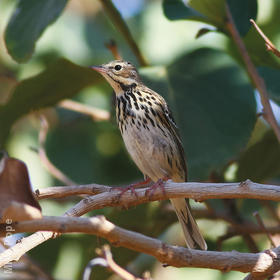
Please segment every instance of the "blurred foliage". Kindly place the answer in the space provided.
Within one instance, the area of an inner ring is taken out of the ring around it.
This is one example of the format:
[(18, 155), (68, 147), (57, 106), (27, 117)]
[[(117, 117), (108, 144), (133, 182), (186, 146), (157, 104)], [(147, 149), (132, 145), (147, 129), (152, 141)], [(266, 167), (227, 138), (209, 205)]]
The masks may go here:
[(51, 64), (46, 70), (37, 75), (22, 81), (18, 84), (12, 95), (6, 103), (0, 107), (0, 125), (4, 128), (0, 133), (0, 142), (2, 142), (8, 134), (12, 124), (19, 118), (34, 110), (38, 110), (45, 107), (54, 105), (59, 101), (72, 96), (83, 88), (100, 80), (100, 75), (87, 68), (76, 65), (65, 59), (58, 59), (55, 63)]
[[(113, 0), (145, 58), (149, 59), (149, 67), (138, 68), (145, 83), (166, 98), (178, 123), (187, 157), (190, 180), (219, 182), (250, 179), (260, 182), (272, 181), (278, 183), (280, 174), (279, 155), (279, 145), (273, 133), (262, 118), (256, 119), (261, 106), (236, 47), (225, 28), (225, 3), (227, 2), (237, 26), (252, 59), (267, 84), (270, 98), (275, 102), (274, 107), (277, 119), (279, 119), (279, 59), (267, 51), (263, 41), (249, 23), (249, 18), (254, 18), (266, 34), (275, 44), (279, 43), (280, 2), (276, 0), (191, 0), (187, 1), (175, 0)], [(138, 66), (142, 64), (134, 57), (135, 50), (127, 42), (120, 31), (120, 24), (114, 23), (113, 14), (102, 10), (102, 1), (82, 0), (40, 0), (20, 1), (2, 0), (0, 4), (0, 28), (1, 32), (0, 51), (0, 147), (8, 150), (11, 155), (26, 162), (35, 188), (61, 184), (46, 171), (34, 150), (38, 147), (39, 113), (45, 113), (50, 125), (46, 146), (46, 151), (51, 161), (72, 179), (82, 184), (93, 182), (121, 186), (140, 180), (142, 176), (128, 156), (113, 117), (108, 121), (94, 122), (86, 116), (55, 106), (59, 101), (68, 98), (115, 113), (112, 104), (112, 90), (102, 78), (88, 67), (114, 59), (104, 44), (113, 38), (116, 42), (123, 57)], [(94, 249), (107, 242), (94, 236), (71, 234), (52, 240), (33, 249), (29, 254), (57, 279), (79, 279), (88, 261), (95, 256)], [(161, 203), (156, 202), (125, 210), (108, 208), (89, 213), (89, 215), (104, 214), (110, 220), (120, 226), (177, 244), (184, 244), (179, 226), (169, 226), (177, 220), (167, 202)], [(162, 268), (151, 258), (123, 248), (112, 248), (116, 262), (138, 274), (147, 269), (151, 270), (154, 279), (194, 279), (201, 276), (202, 269), (180, 269)], [(236, 221), (253, 222), (252, 212), (259, 210), (267, 225), (275, 223), (263, 205), (253, 200), (235, 200), (233, 209), (226, 201), (210, 200), (211, 206), (218, 212), (227, 214)], [(228, 223), (221, 221), (211, 221), (202, 219), (199, 224), (211, 250), (215, 250), (218, 237), (224, 234)], [(44, 215), (60, 215), (78, 200), (41, 201)], [(222, 250), (248, 251), (248, 244), (239, 236), (223, 242)], [(205, 269), (203, 279), (241, 279), (240, 274), (234, 272), (223, 274)], [(102, 268), (94, 269), (94, 279), (107, 279), (110, 274)], [(267, 247), (267, 241), (262, 235), (253, 237), (260, 250)], [(195, 209), (203, 208), (203, 204), (193, 204)], [(274, 202), (275, 211), (278, 206)]]
[(41, 35), (45, 28), (50, 24), (55, 21), (60, 14), (67, 3), (67, 0), (61, 0), (57, 2), (56, 0), (39, 1), (35, 0), (28, 1), (20, 0), (17, 5), (17, 7), (14, 12), (9, 21), (5, 34), (5, 40), (8, 52), (17, 62), (24, 62), (28, 60), (31, 56), (34, 51), (35, 46), (36, 42)]

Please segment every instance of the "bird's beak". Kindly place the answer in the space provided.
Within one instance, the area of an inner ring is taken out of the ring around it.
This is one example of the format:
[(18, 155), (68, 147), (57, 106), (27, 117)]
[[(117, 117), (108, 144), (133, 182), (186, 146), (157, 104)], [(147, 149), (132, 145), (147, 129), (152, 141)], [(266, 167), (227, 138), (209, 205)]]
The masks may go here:
[(100, 73), (106, 73), (107, 72), (105, 67), (101, 66), (91, 66), (90, 68)]

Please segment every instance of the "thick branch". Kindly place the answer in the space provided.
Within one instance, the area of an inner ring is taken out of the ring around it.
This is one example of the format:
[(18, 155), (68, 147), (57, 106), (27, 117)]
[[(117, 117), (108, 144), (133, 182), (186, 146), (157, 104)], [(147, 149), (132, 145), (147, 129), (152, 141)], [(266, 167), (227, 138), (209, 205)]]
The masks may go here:
[[(253, 254), (254, 253), (224, 252), (217, 252), (194, 250), (176, 246), (168, 245), (156, 239), (148, 237), (138, 233), (123, 229), (106, 220), (103, 216), (98, 216), (91, 218), (55, 217), (47, 217), (37, 220), (20, 222), (12, 225), (16, 232), (21, 232), (41, 230), (50, 230), (63, 233), (68, 232), (82, 232), (99, 236), (109, 240), (115, 246), (122, 246), (140, 252), (148, 254), (153, 256), (163, 263), (177, 267), (195, 267), (216, 269), (224, 271), (232, 270), (244, 272), (250, 272), (256, 274), (271, 274), (280, 269), (280, 246), (271, 251)], [(16, 247), (21, 246), (20, 242), (11, 249), (7, 250), (0, 255), (0, 266), (4, 265), (6, 259), (16, 259), (20, 256), (16, 256)]]
[[(166, 199), (168, 197), (190, 197), (199, 200), (214, 198), (252, 198), (261, 199), (280, 200), (280, 187), (271, 185), (265, 185), (257, 184), (248, 180), (243, 183), (229, 183), (225, 184), (207, 183), (175, 183), (168, 181), (165, 188), (165, 194), (159, 190), (154, 192), (153, 196), (151, 197), (145, 195), (147, 188), (141, 189), (136, 189), (137, 197), (129, 192), (124, 193), (120, 198), (120, 191), (115, 190), (103, 192), (94, 196), (91, 196), (82, 200), (66, 212), (64, 216), (69, 216), (78, 217), (91, 210), (105, 207), (106, 206), (117, 206), (121, 205), (128, 206), (134, 205), (154, 200)], [(51, 238), (54, 234), (49, 231), (39, 231), (23, 239), (17, 244), (0, 255), (0, 263), (3, 265), (13, 260), (17, 260), (25, 253), (35, 247)], [(139, 251), (141, 249), (134, 248), (134, 239), (133, 241), (133, 247), (127, 247)], [(104, 191), (104, 186), (100, 186), (100, 190)], [(107, 231), (108, 236), (108, 240), (110, 240), (110, 235)], [(119, 242), (122, 242), (122, 234), (120, 238)], [(221, 259), (221, 266), (225, 265)], [(195, 263), (194, 266), (203, 267)], [(141, 250), (143, 252), (149, 253), (149, 251)], [(47, 227), (48, 230), (55, 229)], [(114, 239), (111, 241), (115, 242), (118, 241)], [(94, 186), (98, 189), (98, 185)], [(59, 231), (62, 231), (61, 227)]]
[(36, 195), (39, 200), (49, 198), (63, 198), (71, 196), (86, 195), (93, 195), (105, 192), (109, 192), (112, 188), (112, 187), (95, 184), (87, 184), (89, 185), (69, 186), (64, 186), (50, 187), (41, 189), (37, 189), (35, 192)]
[(158, 200), (162, 200), (170, 198), (186, 197), (191, 198), (197, 201), (201, 201), (209, 199), (236, 198), (241, 198), (265, 200), (280, 201), (280, 186), (272, 185), (268, 185), (255, 183), (249, 180), (239, 183), (198, 183), (194, 182), (176, 183), (169, 180), (165, 184), (165, 191), (164, 193), (159, 189), (154, 192), (152, 196), (146, 195), (147, 188), (141, 188), (135, 189), (136, 195), (127, 190), (120, 198), (121, 191), (112, 187), (95, 184), (77, 186), (61, 187), (54, 187), (35, 191), (38, 199), (49, 198), (60, 198), (75, 195), (87, 194), (88, 195), (100, 193), (97, 195), (91, 196), (84, 199), (80, 202), (80, 206), (84, 205), (86, 207), (85, 211), (91, 211), (87, 209), (97, 209), (109, 206), (123, 206), (127, 207)]

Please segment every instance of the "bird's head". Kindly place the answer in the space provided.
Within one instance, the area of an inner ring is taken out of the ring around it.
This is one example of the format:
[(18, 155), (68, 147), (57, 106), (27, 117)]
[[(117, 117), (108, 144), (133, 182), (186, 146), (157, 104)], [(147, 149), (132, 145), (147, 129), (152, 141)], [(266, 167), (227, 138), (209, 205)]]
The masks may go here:
[(140, 78), (138, 73), (136, 69), (130, 62), (120, 60), (116, 60), (105, 64), (103, 64), (99, 66), (94, 66), (90, 67), (94, 70), (95, 70), (101, 74), (109, 83), (117, 94), (122, 93), (128, 88), (134, 86), (135, 86), (140, 83)]

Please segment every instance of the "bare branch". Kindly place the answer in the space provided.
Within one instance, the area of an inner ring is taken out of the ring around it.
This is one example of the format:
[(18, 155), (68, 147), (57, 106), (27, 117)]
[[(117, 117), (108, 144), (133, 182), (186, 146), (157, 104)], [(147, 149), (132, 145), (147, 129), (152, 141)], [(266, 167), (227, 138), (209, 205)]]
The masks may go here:
[(60, 106), (60, 107), (77, 112), (87, 115), (88, 115), (95, 121), (100, 121), (109, 120), (110, 118), (110, 113), (107, 111), (102, 109), (96, 108), (71, 100), (67, 99), (68, 100), (64, 100), (57, 104)]
[(271, 243), (271, 244), (275, 249), (276, 245), (273, 240), (270, 233), (267, 229), (262, 220), (260, 215), (258, 211), (257, 211), (254, 213), (253, 214), (255, 217), (261, 229), (262, 228), (263, 230), (266, 234)]
[(141, 66), (147, 66), (148, 64), (135, 41), (127, 25), (119, 12), (114, 5), (111, 0), (100, 0), (101, 3), (104, 9), (116, 27), (123, 36), (127, 42), (132, 51), (138, 60)]
[[(179, 197), (190, 197), (200, 201), (205, 199), (216, 198), (244, 198), (267, 199), (278, 201), (280, 200), (280, 187), (271, 185), (264, 185), (251, 182), (248, 180), (242, 183), (175, 183), (171, 181), (166, 181), (165, 193), (159, 190), (154, 192), (152, 197), (146, 196), (146, 192), (147, 188), (140, 189), (136, 189), (137, 197), (129, 192), (124, 193), (120, 198), (120, 191), (113, 188), (112, 191), (107, 191), (84, 199), (67, 211), (64, 216), (69, 216), (78, 217), (91, 210), (98, 209), (108, 206), (130, 206), (155, 200)], [(69, 230), (69, 226), (72, 230), (85, 232), (85, 224), (79, 224), (80, 219), (76, 219), (71, 220), (73, 224), (64, 222), (63, 217), (57, 217), (59, 219), (55, 224), (55, 218), (49, 218), (48, 223), (45, 219), (33, 221), (35, 224), (17, 224), (16, 226), (28, 225), (28, 229), (32, 231), (30, 225), (34, 226), (33, 230), (39, 229), (52, 231), (39, 231), (23, 239), (17, 244), (0, 255), (0, 264), (3, 265), (13, 260), (18, 260), (23, 254), (54, 236), (53, 232), (64, 232)], [(106, 221), (105, 223), (106, 227), (100, 227), (103, 223), (100, 217), (97, 220), (97, 228), (92, 227), (92, 220), (88, 225), (88, 230), (94, 230), (92, 233), (103, 237), (121, 246), (125, 246), (126, 242), (123, 234), (125, 230), (121, 229)], [(146, 239), (152, 247), (142, 244), (141, 237), (138, 245), (136, 247), (135, 238), (140, 234), (134, 233), (131, 242), (125, 247), (138, 251), (154, 255), (154, 250), (156, 245), (152, 245), (153, 242), (162, 242), (152, 239)], [(161, 254), (155, 256), (160, 260), (171, 265), (175, 265), (180, 257), (174, 257), (174, 261), (169, 261), (172, 257), (160, 248)], [(220, 266), (221, 270), (227, 267), (231, 267), (231, 263), (224, 262), (219, 255), (216, 263), (211, 266)], [(198, 260), (201, 256), (197, 256), (197, 262), (192, 263), (193, 266), (204, 267)], [(205, 259), (211, 260), (211, 255), (206, 255)], [(104, 191), (104, 186), (100, 186), (99, 190)], [(73, 187), (69, 187), (69, 191), (73, 192)], [(192, 254), (187, 257), (193, 259)], [(98, 185), (93, 186), (98, 190)], [(117, 233), (112, 230), (116, 228)], [(89, 184), (86, 188), (91, 188)], [(171, 250), (171, 254), (175, 253)]]
[(55, 166), (52, 163), (48, 158), (48, 157), (45, 150), (45, 143), (48, 131), (48, 123), (46, 118), (42, 115), (41, 116), (41, 128), (39, 132), (39, 156), (43, 164), (50, 173), (56, 178), (67, 185), (75, 185), (76, 183), (70, 179), (61, 171)]
[(125, 280), (144, 280), (136, 277), (121, 267), (117, 264), (115, 262), (113, 259), (112, 252), (111, 254), (110, 247), (107, 245), (105, 245), (101, 248), (103, 249), (97, 249), (97, 254), (103, 257), (106, 261), (109, 268), (120, 277)]
[(226, 12), (227, 18), (226, 27), (233, 40), (234, 41), (246, 67), (246, 69), (251, 80), (258, 91), (260, 95), (263, 108), (263, 116), (273, 129), (276, 136), (280, 143), (280, 129), (277, 122), (272, 109), (269, 99), (267, 90), (265, 84), (263, 80), (259, 75), (247, 51), (244, 43), (241, 38), (235, 25), (229, 8), (226, 3)]
[(146, 192), (149, 188), (136, 188), (135, 191), (136, 195), (128, 191), (120, 196), (121, 191), (117, 188), (102, 185), (94, 184), (76, 186), (62, 187), (52, 187), (36, 191), (38, 199), (49, 198), (60, 198), (73, 195), (92, 194), (100, 193), (98, 195), (87, 197), (79, 203), (83, 204), (85, 203), (88, 205), (92, 204), (93, 209), (97, 209), (109, 206), (123, 206), (127, 207), (158, 200), (162, 200), (170, 198), (188, 197), (198, 201), (203, 201), (209, 199), (236, 198), (243, 198), (265, 200), (280, 201), (280, 186), (255, 183), (249, 180), (239, 183), (201, 183), (193, 182), (175, 183), (170, 180), (165, 183), (165, 194), (160, 190), (155, 191), (152, 196), (147, 196)]
[(55, 198), (63, 198), (71, 196), (88, 195), (93, 195), (105, 192), (109, 192), (112, 188), (112, 187), (95, 184), (90, 184), (86, 185), (83, 185), (65, 186), (47, 187), (49, 188), (37, 189), (35, 192), (37, 199), (42, 200), (40, 199)]
[(250, 21), (253, 25), (257, 31), (261, 36), (264, 39), (265, 43), (266, 46), (268, 51), (270, 51), (276, 55), (278, 57), (280, 57), (280, 53), (278, 49), (275, 46), (263, 32), (253, 19), (250, 20)]
[(228, 228), (228, 233), (230, 233), (232, 237), (237, 235), (246, 233), (251, 234), (266, 234), (266, 232), (270, 233), (271, 234), (279, 234), (280, 232), (280, 226), (273, 226), (262, 228), (252, 223), (253, 224), (245, 225), (235, 225)]
[(273, 219), (280, 225), (280, 219), (279, 214), (278, 214), (276, 209), (275, 209), (270, 201), (260, 201), (262, 200), (259, 201), (264, 208), (266, 208), (266, 209), (270, 214)]
[[(69, 186), (60, 186), (38, 189), (35, 192), (37, 199), (63, 198), (71, 196), (90, 195), (94, 195), (104, 193), (106, 193), (110, 197), (102, 196), (107, 202), (109, 200), (108, 205), (105, 201), (103, 204), (104, 207), (111, 206), (111, 200), (115, 201), (115, 206), (119, 206), (128, 205), (123, 200), (119, 200), (119, 193), (113, 187), (96, 184), (87, 184), (89, 185)], [(233, 225), (229, 229), (229, 231), (233, 236), (245, 233), (254, 234), (263, 234), (265, 231), (253, 223), (240, 226), (234, 222), (230, 216), (223, 212), (217, 212), (212, 209), (210, 212), (208, 209), (193, 209), (193, 213), (196, 218), (203, 218), (219, 220), (223, 220)], [(222, 187), (227, 188), (229, 187), (223, 183), (195, 183), (190, 182), (186, 183), (180, 183), (180, 195), (185, 193), (186, 197), (189, 193), (189, 190), (194, 188), (199, 193), (201, 190), (201, 186), (205, 184), (205, 188), (210, 188), (207, 190), (211, 193), (213, 185), (216, 188), (221, 188), (221, 192), (225, 191)], [(265, 227), (272, 234), (280, 233), (280, 226), (276, 226), (272, 227)], [(141, 202), (135, 196), (135, 195), (128, 192), (126, 196), (130, 196), (134, 203)], [(251, 190), (256, 194), (259, 191), (254, 187), (255, 183), (246, 181), (246, 185), (248, 183), (252, 184)], [(259, 187), (264, 186), (270, 189), (272, 187), (278, 190), (279, 186), (272, 186), (257, 184)], [(169, 187), (172, 192), (176, 193), (177, 189), (172, 186), (171, 180)], [(240, 183), (235, 183), (237, 192), (239, 192)], [(160, 191), (159, 195), (163, 195), (163, 200), (170, 194), (168, 193), (164, 195)], [(98, 202), (96, 202), (97, 210), (100, 206)], [(151, 196), (150, 201), (155, 200)], [(97, 195), (96, 201), (100, 199)], [(139, 197), (138, 190), (135, 190)], [(243, 182), (242, 186), (245, 186)], [(144, 191), (144, 189), (140, 192)]]
[(114, 59), (119, 60), (123, 60), (123, 58), (122, 58), (118, 49), (115, 41), (114, 40), (110, 40), (109, 42), (104, 45), (108, 48), (106, 49), (109, 49), (110, 50), (114, 58)]
[[(249, 272), (260, 275), (270, 275), (280, 269), (280, 246), (272, 250), (259, 253), (241, 253), (233, 251), (231, 252), (216, 252), (195, 250), (166, 244), (156, 239), (148, 237), (138, 233), (123, 229), (106, 220), (102, 215), (90, 218), (58, 217), (47, 217), (37, 220), (20, 222), (12, 225), (16, 232), (21, 232), (41, 230), (50, 230), (63, 233), (68, 232), (82, 232), (99, 236), (108, 240), (115, 246), (120, 246), (151, 255), (158, 259), (160, 262), (177, 267), (195, 267), (217, 269), (223, 271), (228, 270), (232, 270), (244, 272)], [(24, 239), (20, 243), (0, 254), (0, 266), (4, 266), (5, 262), (20, 258), (17, 248), (22, 246)]]

